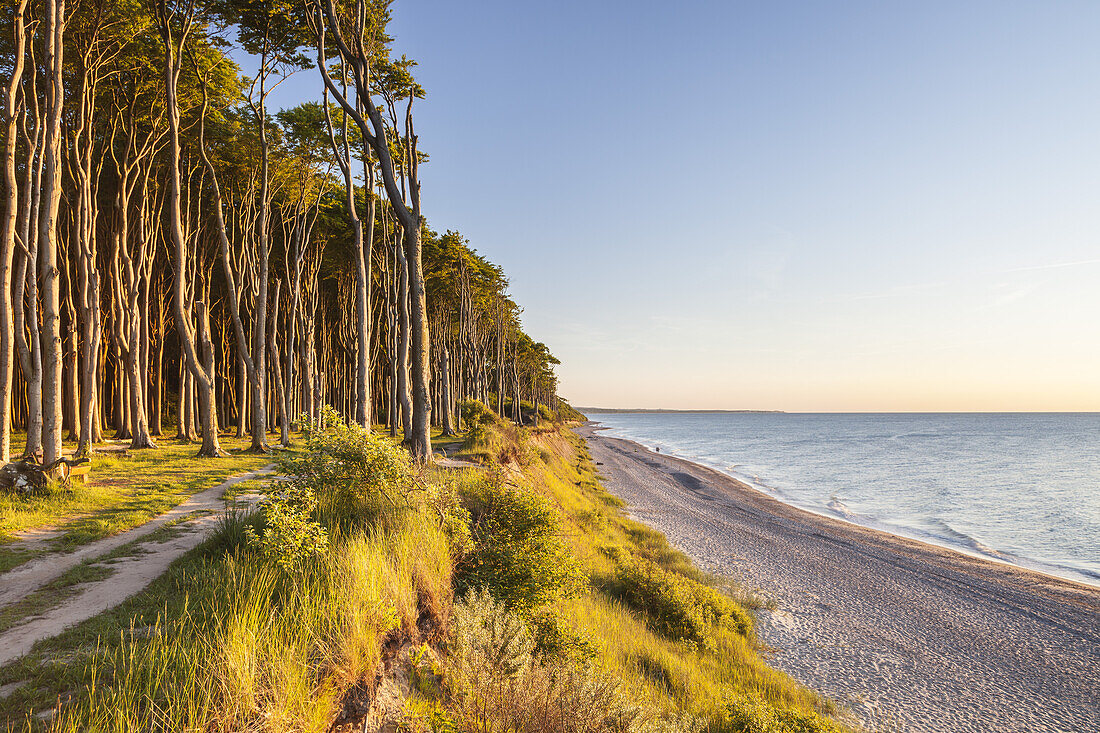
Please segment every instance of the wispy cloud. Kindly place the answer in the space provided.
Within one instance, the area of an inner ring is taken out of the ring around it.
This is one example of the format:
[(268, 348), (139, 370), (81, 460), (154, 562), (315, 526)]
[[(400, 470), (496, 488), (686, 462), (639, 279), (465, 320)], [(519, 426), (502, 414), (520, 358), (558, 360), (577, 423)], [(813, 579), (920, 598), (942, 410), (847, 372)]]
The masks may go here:
[(898, 298), (929, 293), (948, 287), (950, 283), (943, 281), (895, 286), (879, 292), (859, 293), (838, 296), (824, 301), (833, 303)]
[(1100, 258), (1091, 259), (1067, 262), (1052, 263), (1021, 267), (1007, 269), (999, 272), (1006, 273), (1029, 272), (1074, 267), (1086, 265), (1100, 264)]
[(977, 308), (978, 312), (1001, 307), (1025, 298), (1043, 286), (1046, 282), (1038, 281), (1030, 281), (1021, 284), (1007, 283), (998, 283), (993, 289), (992, 298)]

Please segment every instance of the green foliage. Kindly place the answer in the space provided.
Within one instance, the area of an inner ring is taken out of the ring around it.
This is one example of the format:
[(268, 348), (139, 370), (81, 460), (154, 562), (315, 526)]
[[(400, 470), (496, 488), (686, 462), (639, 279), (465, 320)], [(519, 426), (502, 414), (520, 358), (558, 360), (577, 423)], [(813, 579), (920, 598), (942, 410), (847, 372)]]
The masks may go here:
[(560, 661), (584, 664), (592, 662), (597, 658), (598, 650), (589, 637), (579, 632), (565, 621), (553, 609), (537, 613), (529, 622), (535, 641), (536, 650), (542, 657)]
[(700, 571), (686, 555), (670, 545), (666, 537), (657, 530), (636, 522), (631, 522), (623, 525), (623, 530), (636, 554), (655, 563), (664, 569), (687, 577), (702, 582), (706, 579), (706, 575)]
[(265, 558), (287, 571), (298, 570), (308, 559), (323, 555), (329, 547), (328, 533), (312, 516), (317, 506), (316, 496), (311, 486), (295, 482), (291, 482), (279, 490), (269, 494), (259, 508), (264, 523), (259, 534), (250, 525), (243, 528), (250, 545), (259, 550)]
[(488, 425), (493, 423), (496, 419), (494, 413), (490, 408), (480, 401), (475, 399), (469, 399), (459, 403), (459, 410), (463, 423), (471, 428), (478, 425)]
[(326, 407), (320, 420), (312, 425), (305, 421), (305, 439), (307, 450), (300, 455), (289, 455), (278, 460), (280, 471), (291, 478), (287, 490), (308, 489), (318, 500), (318, 510), (322, 516), (350, 521), (373, 519), (385, 504), (392, 507), (403, 501), (411, 484), (411, 464), (407, 453), (387, 438), (345, 421), (331, 408)]
[(804, 712), (788, 708), (778, 708), (755, 696), (740, 695), (727, 699), (716, 726), (714, 733), (840, 733), (842, 729), (827, 719), (813, 712)]
[(458, 587), (460, 591), (486, 587), (511, 611), (527, 617), (551, 603), (574, 597), (582, 590), (584, 583), (578, 562), (563, 540), (559, 515), (546, 499), (532, 491), (504, 484), (498, 476), (489, 476), (468, 488), (463, 499), (471, 517), (474, 548), (459, 568)]
[(647, 624), (655, 631), (673, 639), (681, 640), (707, 648), (714, 648), (713, 627), (719, 626), (744, 635), (749, 634), (752, 628), (751, 617), (734, 602), (714, 589), (680, 574), (667, 571), (652, 561), (618, 552), (613, 588), (625, 602), (646, 615)]
[(424, 504), (438, 519), (440, 528), (449, 543), (452, 558), (458, 563), (475, 548), (471, 527), (471, 517), (469, 512), (463, 505), (457, 489), (452, 481), (439, 481), (428, 485)]
[(472, 426), (468, 432), (458, 456), (484, 463), (504, 465), (515, 464), (521, 467), (526, 467), (532, 464), (536, 454), (527, 430), (512, 423), (501, 420), (490, 412), (489, 418)]
[[(53, 725), (57, 731), (217, 730), (274, 733), (328, 731), (348, 692), (379, 673), (384, 645), (397, 638), (418, 641), (426, 618), (443, 627), (452, 605), (452, 545), (436, 515), (466, 516), (450, 485), (411, 495), (405, 508), (368, 527), (354, 517), (319, 513), (315, 486), (329, 486), (341, 476), (353, 483), (352, 496), (411, 479), (393, 467), (395, 446), (382, 447), (326, 416), (327, 427), (312, 429), (308, 440), (324, 457), (284, 463), (284, 469), (298, 465), (307, 472), (274, 485), (258, 515), (228, 514), (205, 546), (183, 558), (149, 589), (114, 610), (69, 632), (45, 651), (35, 651), (22, 663), (52, 675), (50, 700), (62, 692), (71, 697)], [(358, 503), (349, 500), (333, 504), (334, 509), (357, 514)], [(58, 666), (54, 660), (59, 653), (72, 662)], [(14, 708), (0, 701), (0, 716)], [(9, 719), (0, 717), (0, 731)]]
[(480, 589), (456, 604), (444, 675), (449, 713), (446, 718), (450, 731), (512, 731), (516, 733), (572, 733), (577, 730), (610, 733), (683, 733), (699, 731), (699, 723), (689, 718), (665, 717), (654, 707), (638, 703), (617, 679), (587, 665), (576, 665), (537, 656), (536, 646), (523, 621), (484, 589)]
[(560, 420), (566, 422), (583, 422), (587, 420), (586, 416), (581, 413), (574, 408), (565, 400), (558, 397), (557, 415)]

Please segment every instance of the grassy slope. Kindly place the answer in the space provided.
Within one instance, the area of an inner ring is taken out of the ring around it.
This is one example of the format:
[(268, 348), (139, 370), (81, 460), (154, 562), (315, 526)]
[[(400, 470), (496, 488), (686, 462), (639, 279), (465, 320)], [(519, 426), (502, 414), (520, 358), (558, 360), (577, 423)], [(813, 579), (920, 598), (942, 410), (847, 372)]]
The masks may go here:
[(535, 431), (526, 450), (515, 447), (526, 439), (526, 432), (506, 427), (495, 428), (466, 450), (471, 456), (513, 455), (529, 464), (515, 479), (550, 497), (560, 511), (572, 547), (590, 580), (589, 591), (557, 610), (598, 645), (600, 663), (615, 672), (628, 686), (667, 708), (686, 710), (709, 719), (718, 714), (724, 700), (763, 700), (779, 709), (832, 712), (832, 706), (784, 674), (765, 665), (756, 642), (728, 629), (715, 629), (716, 644), (712, 650), (668, 639), (652, 631), (645, 615), (619, 601), (614, 590), (615, 563), (611, 558), (617, 551), (648, 559), (676, 574), (722, 586), (745, 606), (755, 607), (755, 600), (740, 596), (727, 580), (705, 577), (687, 557), (670, 546), (663, 535), (624, 516), (621, 501), (604, 490), (583, 441), (569, 430), (551, 427)]
[[(431, 500), (398, 508), (366, 527), (353, 522), (331, 527), (332, 550), (301, 574), (289, 578), (258, 556), (244, 539), (244, 519), (228, 519), (219, 535), (182, 559), (144, 592), (111, 611), (36, 646), (29, 656), (0, 670), (0, 684), (25, 683), (0, 703), (0, 729), (44, 726), (32, 716), (66, 700), (57, 730), (114, 730), (183, 729), (324, 731), (338, 714), (367, 698), (386, 643), (427, 640), (447, 623), (452, 596), (452, 555)], [(710, 721), (709, 731), (791, 731), (811, 728), (726, 724), (722, 704), (728, 700), (764, 700), (769, 711), (815, 711), (825, 707), (816, 696), (764, 664), (752, 640), (732, 631), (717, 628), (710, 648), (669, 639), (651, 630), (648, 615), (625, 605), (614, 593), (614, 551), (648, 559), (671, 571), (699, 579), (703, 576), (659, 534), (625, 518), (616, 499), (603, 490), (581, 440), (565, 429), (542, 429), (533, 435), (499, 424), (472, 441), (468, 452), (514, 459), (507, 478), (548, 498), (559, 512), (569, 543), (590, 581), (588, 590), (555, 610), (596, 647), (596, 663), (621, 678), (629, 692), (667, 710), (685, 710)], [(429, 494), (441, 487), (463, 488), (484, 480), (482, 471), (445, 472), (435, 469), (417, 479)]]

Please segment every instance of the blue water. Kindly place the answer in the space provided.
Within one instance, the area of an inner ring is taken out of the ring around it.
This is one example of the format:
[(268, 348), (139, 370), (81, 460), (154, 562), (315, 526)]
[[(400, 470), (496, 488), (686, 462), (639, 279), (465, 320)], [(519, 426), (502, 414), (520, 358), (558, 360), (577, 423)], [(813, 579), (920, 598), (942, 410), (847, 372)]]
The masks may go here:
[(725, 472), (794, 505), (861, 524), (1100, 586), (1100, 414), (891, 414), (589, 413), (588, 417), (610, 428), (609, 433)]

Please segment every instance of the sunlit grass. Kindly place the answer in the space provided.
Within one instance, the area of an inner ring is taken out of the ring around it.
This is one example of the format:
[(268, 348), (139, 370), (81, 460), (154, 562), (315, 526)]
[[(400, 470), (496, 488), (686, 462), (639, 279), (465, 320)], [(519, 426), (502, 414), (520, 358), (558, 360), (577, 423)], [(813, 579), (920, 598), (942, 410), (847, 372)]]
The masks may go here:
[(671, 710), (686, 710), (714, 722), (722, 719), (724, 700), (743, 696), (762, 699), (779, 710), (830, 712), (834, 707), (784, 673), (767, 666), (753, 637), (715, 626), (711, 648), (669, 639), (651, 630), (644, 612), (629, 608), (608, 592), (605, 580), (615, 574), (615, 562), (608, 556), (610, 548), (652, 561), (669, 572), (719, 587), (749, 609), (760, 604), (739, 589), (732, 579), (711, 577), (699, 570), (659, 532), (625, 517), (620, 503), (600, 485), (596, 469), (582, 440), (570, 432), (547, 429), (534, 432), (533, 447), (540, 458), (518, 478), (549, 496), (561, 510), (573, 550), (581, 560), (591, 580), (588, 592), (558, 610), (598, 646), (600, 663), (622, 677), (626, 684), (650, 701)]
[(77, 693), (52, 730), (68, 731), (211, 730), (325, 731), (346, 690), (373, 675), (381, 659), (382, 640), (391, 634), (414, 638), (423, 615), (439, 618), (450, 607), (451, 563), (446, 541), (431, 521), (412, 511), (393, 529), (338, 539), (331, 552), (300, 574), (289, 575), (222, 534), (176, 563), (165, 577), (119, 608), (36, 647), (31, 656), (0, 671), (0, 684), (20, 680), (32, 682), (0, 702), (0, 722), (16, 723), (29, 713), (48, 708), (58, 694)]
[[(325, 517), (332, 544), (295, 573), (272, 563), (247, 541), (247, 530), (259, 520), (230, 514), (215, 537), (174, 564), (166, 575), (116, 609), (37, 645), (29, 656), (0, 670), (0, 684), (26, 683), (0, 702), (0, 724), (23, 724), (33, 714), (64, 701), (52, 731), (218, 730), (223, 731), (325, 731), (343, 705), (372, 683), (388, 643), (417, 642), (424, 628), (445, 630), (453, 605), (452, 537), (429, 493), (475, 496), (489, 477), (542, 495), (560, 517), (567, 552), (576, 557), (588, 582), (580, 594), (560, 596), (549, 608), (595, 650), (594, 671), (611, 676), (635, 700), (672, 715), (686, 712), (702, 722), (707, 733), (776, 730), (828, 731), (836, 728), (816, 716), (831, 706), (786, 675), (767, 666), (750, 631), (715, 623), (702, 644), (673, 638), (652, 620), (650, 608), (626, 605), (614, 590), (624, 557), (650, 563), (668, 573), (731, 592), (732, 600), (746, 605), (734, 583), (702, 574), (659, 533), (624, 517), (621, 503), (604, 490), (582, 440), (552, 426), (530, 431), (510, 428), (487, 437), (512, 464), (504, 471), (429, 469), (417, 475), (418, 491), (409, 503), (341, 505), (355, 517)], [(416, 703), (440, 711), (449, 704), (441, 687)], [(773, 727), (767, 720), (811, 721), (800, 727)], [(462, 723), (460, 706), (450, 712)]]
[(34, 556), (17, 542), (16, 532), (42, 528), (55, 529), (58, 534), (44, 543), (48, 549), (66, 549), (130, 529), (170, 509), (198, 491), (214, 486), (232, 476), (261, 467), (271, 462), (271, 456), (240, 452), (249, 445), (247, 440), (223, 436), (220, 441), (230, 456), (217, 459), (197, 458), (197, 445), (162, 438), (157, 448), (130, 452), (127, 456), (94, 454), (91, 459), (91, 474), (86, 482), (74, 481), (71, 487), (58, 487), (48, 495), (27, 499), (0, 492), (0, 571), (6, 570)]

